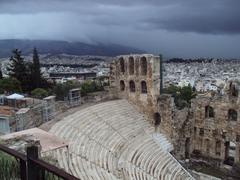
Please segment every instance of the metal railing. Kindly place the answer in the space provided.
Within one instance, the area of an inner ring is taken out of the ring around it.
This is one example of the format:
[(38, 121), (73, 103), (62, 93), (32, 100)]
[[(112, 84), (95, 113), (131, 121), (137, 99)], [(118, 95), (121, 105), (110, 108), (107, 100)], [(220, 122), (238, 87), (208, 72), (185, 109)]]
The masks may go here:
[[(15, 179), (26, 180), (79, 180), (79, 179), (56, 167), (38, 158), (39, 151), (38, 150), (38, 146), (31, 146), (27, 147), (27, 155), (25, 155), (16, 151), (5, 146), (0, 144), (0, 152), (4, 152), (0, 154), (0, 179), (3, 180)], [(8, 158), (4, 159), (3, 156), (5, 153)]]

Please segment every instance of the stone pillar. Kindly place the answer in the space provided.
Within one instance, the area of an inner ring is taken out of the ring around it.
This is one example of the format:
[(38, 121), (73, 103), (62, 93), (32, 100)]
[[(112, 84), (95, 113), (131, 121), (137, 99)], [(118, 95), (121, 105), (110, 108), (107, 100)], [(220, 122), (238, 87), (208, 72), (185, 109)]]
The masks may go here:
[(221, 143), (221, 155), (220, 156), (223, 161), (225, 158), (225, 141), (221, 141), (222, 145)]
[(235, 159), (235, 163), (239, 162), (240, 160), (240, 144), (237, 144), (236, 146), (236, 150), (235, 153), (236, 151)]

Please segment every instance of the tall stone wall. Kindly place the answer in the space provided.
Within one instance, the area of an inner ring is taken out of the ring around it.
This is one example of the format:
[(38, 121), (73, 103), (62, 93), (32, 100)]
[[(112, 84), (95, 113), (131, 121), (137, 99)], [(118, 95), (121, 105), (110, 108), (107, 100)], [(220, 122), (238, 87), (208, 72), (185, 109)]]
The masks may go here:
[(198, 96), (192, 101), (191, 108), (187, 108), (180, 110), (176, 109), (172, 96), (161, 94), (160, 89), (160, 58), (149, 54), (142, 55), (130, 55), (118, 56), (111, 65), (110, 70), (110, 96), (113, 98), (124, 98), (138, 107), (140, 111), (146, 114), (151, 122), (155, 125), (156, 132), (164, 133), (174, 145), (174, 153), (179, 158), (183, 158), (200, 157), (210, 159), (220, 165), (229, 161), (240, 162), (240, 106), (239, 87), (235, 84), (231, 82), (227, 87), (224, 95), (205, 96)]
[(184, 157), (189, 156), (187, 152), (186, 151), (186, 142), (190, 144), (191, 142), (191, 134), (192, 120), (192, 114), (188, 108), (185, 108), (181, 110), (177, 109), (174, 103), (174, 99), (169, 95), (163, 94), (159, 96), (158, 101), (157, 108), (158, 106), (158, 112), (160, 113), (161, 117), (161, 122), (157, 128), (157, 131), (165, 134), (171, 141), (174, 147), (174, 155), (180, 159), (186, 158)]
[[(192, 101), (192, 110), (191, 108), (193, 114), (192, 121), (193, 122), (191, 144), (191, 153), (196, 152), (196, 151), (205, 157), (210, 157), (217, 160), (221, 163), (228, 161), (229, 153), (234, 159), (234, 163), (239, 162), (240, 160), (239, 154), (240, 152), (240, 107), (239, 98), (227, 94), (224, 96), (218, 96), (210, 97), (202, 96), (198, 97)], [(232, 144), (231, 149), (229, 146)]]
[(142, 55), (128, 55), (120, 56), (116, 57), (115, 61), (111, 64), (110, 71), (110, 79), (111, 89), (112, 95), (118, 98), (126, 98), (131, 102), (137, 105), (140, 110), (145, 113), (150, 117), (151, 117), (157, 109), (157, 99), (160, 94), (160, 57), (148, 54), (144, 54)]

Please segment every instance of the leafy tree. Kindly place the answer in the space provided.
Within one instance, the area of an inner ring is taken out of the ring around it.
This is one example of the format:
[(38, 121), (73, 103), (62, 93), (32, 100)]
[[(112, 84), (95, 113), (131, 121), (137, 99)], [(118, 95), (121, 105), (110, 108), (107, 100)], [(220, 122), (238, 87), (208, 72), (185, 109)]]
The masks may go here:
[(93, 81), (85, 81), (81, 86), (81, 94), (84, 96), (88, 94), (88, 93), (97, 92), (95, 91), (100, 91), (104, 90), (104, 89), (101, 82)]
[(36, 98), (40, 99), (44, 98), (48, 96), (48, 92), (44, 89), (40, 88), (37, 88), (32, 91), (31, 92), (32, 96)]
[(21, 85), (21, 84), (17, 79), (9, 77), (10, 78), (6, 78), (0, 79), (0, 92), (2, 93), (6, 92), (5, 91), (9, 93), (13, 93), (22, 92)]
[(189, 84), (188, 86), (180, 87), (172, 85), (170, 86), (166, 89), (164, 89), (164, 93), (171, 94), (174, 99), (175, 104), (179, 109), (183, 109), (185, 107), (190, 107), (191, 103), (191, 99), (192, 99), (196, 97), (196, 93), (192, 90), (194, 90)]
[(67, 97), (70, 89), (76, 88), (80, 87), (80, 85), (76, 83), (75, 83), (72, 81), (67, 81), (66, 83), (60, 84), (56, 84), (53, 88), (53, 93), (56, 95), (56, 99), (59, 100), (64, 100), (65, 97)]
[(196, 96), (196, 95), (193, 90), (193, 89), (190, 85), (190, 84), (187, 86), (183, 86), (185, 87), (180, 88), (180, 95), (181, 99), (185, 100), (189, 105), (191, 103), (191, 99), (195, 98)]
[(20, 51), (17, 49), (16, 49), (12, 51), (13, 55), (10, 59), (10, 63), (11, 62), (8, 68), (7, 68), (9, 72), (9, 76), (13, 78), (16, 78), (21, 84), (23, 91), (29, 91), (31, 83), (30, 80), (31, 80), (29, 76), (30, 72), (28, 67), (24, 61), (24, 59), (21, 55), (21, 51)]
[(40, 65), (38, 52), (36, 48), (34, 48), (33, 53), (33, 63), (31, 68), (31, 72), (33, 87), (36, 88), (42, 87), (41, 86), (42, 76), (40, 68)]
[[(100, 83), (100, 86), (109, 86), (110, 85), (109, 82), (108, 76), (101, 76), (95, 79)], [(107, 80), (108, 81), (105, 80), (106, 78)]]

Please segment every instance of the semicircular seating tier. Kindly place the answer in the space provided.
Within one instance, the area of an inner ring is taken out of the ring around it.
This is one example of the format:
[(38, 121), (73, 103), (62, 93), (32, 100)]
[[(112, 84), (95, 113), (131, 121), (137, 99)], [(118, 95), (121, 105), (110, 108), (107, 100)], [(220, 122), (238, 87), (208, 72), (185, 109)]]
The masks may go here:
[(51, 128), (50, 132), (68, 141), (69, 143), (69, 148), (54, 150), (52, 155), (57, 159), (60, 167), (82, 180), (112, 180), (116, 179), (147, 180), (163, 180), (167, 179), (172, 180), (176, 179), (179, 180), (194, 179), (175, 159), (169, 152), (173, 149), (171, 145), (163, 134), (158, 134), (154, 133), (154, 129), (144, 117), (144, 115), (140, 113), (126, 100), (115, 100), (102, 103), (86, 108), (66, 117), (57, 123)]

